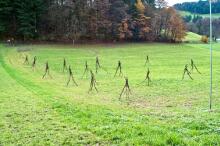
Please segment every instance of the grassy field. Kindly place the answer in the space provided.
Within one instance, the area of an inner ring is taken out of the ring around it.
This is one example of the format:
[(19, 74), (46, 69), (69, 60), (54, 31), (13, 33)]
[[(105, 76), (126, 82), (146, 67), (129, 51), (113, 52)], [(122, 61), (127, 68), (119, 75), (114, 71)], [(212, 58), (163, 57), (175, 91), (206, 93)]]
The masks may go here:
[[(192, 15), (193, 18), (194, 15), (198, 15), (203, 17), (204, 18), (209, 18), (209, 14), (194, 14), (190, 12), (184, 11), (178, 11), (181, 16), (185, 16)], [(213, 16), (211, 17), (218, 19), (216, 18), (220, 18), (220, 13), (215, 13), (211, 15)]]
[[(156, 145), (160, 146), (167, 145), (220, 145), (220, 131), (219, 127), (220, 123), (220, 106), (219, 91), (220, 57), (219, 44), (214, 44), (214, 75), (213, 86), (214, 90), (213, 101), (213, 111), (208, 111), (209, 93), (209, 54), (208, 45), (200, 44), (170, 44), (148, 43), (137, 44), (133, 43), (128, 44), (85, 45), (78, 46), (62, 45), (36, 45), (9, 47), (0, 44), (0, 140), (0, 145), (117, 145)], [(89, 74), (82, 79), (85, 61), (88, 61), (90, 69), (95, 70), (95, 56), (99, 56), (101, 65), (109, 72), (101, 70), (96, 74), (97, 86), (99, 93), (94, 92), (88, 93), (90, 80)], [(119, 102), (119, 96), (124, 84), (124, 78), (120, 77), (113, 78), (118, 60), (121, 60), (124, 75), (128, 77), (132, 93), (128, 101), (124, 96)], [(62, 72), (62, 65), (64, 56), (72, 67), (75, 78), (79, 86), (72, 85), (68, 87), (65, 86), (68, 78), (68, 74)], [(202, 74), (195, 72), (191, 73), (194, 80), (190, 80), (187, 76), (182, 82), (182, 75), (185, 64), (189, 64), (192, 57), (198, 68)], [(23, 65), (25, 55), (28, 55), (30, 60), (37, 55), (37, 66), (34, 72), (29, 65)], [(42, 79), (46, 60), (49, 61), (52, 78)], [(152, 82), (149, 87), (145, 84), (139, 85), (145, 78), (146, 72), (148, 67), (150, 68)], [(147, 66), (144, 66), (146, 55), (149, 55), (150, 62)]]

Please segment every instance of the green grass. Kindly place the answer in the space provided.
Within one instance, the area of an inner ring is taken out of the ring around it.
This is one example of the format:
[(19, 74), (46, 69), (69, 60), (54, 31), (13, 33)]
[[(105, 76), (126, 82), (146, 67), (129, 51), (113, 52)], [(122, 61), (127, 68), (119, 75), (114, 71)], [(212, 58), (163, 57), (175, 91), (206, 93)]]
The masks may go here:
[[(214, 75), (213, 86), (214, 90), (213, 103), (213, 111), (209, 112), (208, 108), (209, 94), (209, 54), (208, 45), (200, 44), (188, 44), (129, 43), (129, 44), (107, 45), (82, 45), (73, 47), (69, 45), (41, 45), (10, 47), (0, 45), (0, 80), (1, 84), (0, 89), (0, 145), (99, 145), (205, 145), (220, 145), (219, 112), (220, 104), (219, 95), (220, 53), (218, 48), (219, 44), (214, 44)], [(81, 79), (84, 68), (84, 64), (87, 59), (90, 69), (95, 70), (95, 56), (99, 56), (101, 65), (109, 72), (100, 71), (96, 76), (99, 93), (93, 92), (88, 94), (89, 84), (89, 77)], [(124, 85), (124, 78), (119, 77), (113, 78), (118, 59), (122, 61), (124, 75), (128, 77), (132, 93), (128, 101), (123, 97), (122, 101), (117, 100)], [(72, 66), (75, 78), (79, 85), (79, 88), (72, 85), (66, 88), (67, 73), (62, 73), (62, 66), (63, 56), (67, 59), (68, 64)], [(194, 80), (188, 79), (181, 81), (183, 71), (185, 64), (189, 63), (192, 57), (202, 74), (193, 72), (192, 76)], [(37, 67), (34, 73), (29, 65), (23, 65), (25, 53), (32, 60), (35, 55), (37, 56)], [(53, 78), (42, 80), (45, 61), (49, 61)], [(146, 71), (149, 66), (151, 73), (152, 82), (149, 87), (145, 85), (138, 85), (145, 77)], [(150, 56), (150, 63), (147, 68), (144, 66), (146, 54)], [(21, 48), (30, 49), (30, 51), (22, 52), (18, 52)]]
[(178, 10), (179, 14), (182, 16), (193, 15), (193, 14), (187, 11), (182, 11)]
[[(181, 16), (185, 16), (192, 15), (193, 18), (194, 15), (198, 15), (203, 17), (204, 18), (208, 18), (211, 16), (208, 14), (196, 14), (186, 11), (178, 11)], [(216, 18), (220, 18), (220, 13), (214, 13), (213, 12), (212, 17), (218, 19)]]

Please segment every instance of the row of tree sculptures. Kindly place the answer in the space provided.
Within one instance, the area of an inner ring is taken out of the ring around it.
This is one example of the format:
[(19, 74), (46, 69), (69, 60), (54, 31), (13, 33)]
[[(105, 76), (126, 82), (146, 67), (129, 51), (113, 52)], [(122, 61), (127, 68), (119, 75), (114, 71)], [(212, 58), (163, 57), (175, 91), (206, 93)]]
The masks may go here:
[[(90, 87), (88, 92), (91, 92), (94, 88), (97, 93), (98, 91), (96, 84), (97, 84), (95, 76), (92, 70), (90, 70), (88, 64), (86, 60), (85, 65), (85, 67), (82, 78), (84, 78), (84, 76), (90, 72), (91, 78), (90, 83)], [(71, 80), (77, 86), (78, 86), (77, 81), (76, 83), (70, 64), (68, 68), (67, 66), (67, 62), (65, 58), (63, 60), (63, 72), (67, 71), (68, 73), (68, 78), (66, 86), (68, 86)], [(200, 74), (201, 74), (198, 69), (193, 60), (192, 58), (191, 61), (191, 71), (189, 71), (187, 63), (185, 66), (183, 74), (182, 81), (185, 77), (185, 75), (188, 75), (193, 81), (191, 74), (194, 70), (194, 69)], [(131, 93), (131, 90), (129, 85), (129, 81), (127, 77), (125, 77), (125, 84), (121, 92), (119, 100), (120, 99), (121, 101), (121, 98), (124, 94), (126, 97), (126, 99), (128, 99)], [(120, 60), (119, 59), (116, 69), (116, 73), (115, 71), (114, 77), (119, 76), (124, 76), (122, 70), (122, 64)], [(149, 86), (151, 81), (150, 74), (150, 69), (148, 68), (145, 79), (139, 84), (138, 85), (145, 83)], [(47, 61), (45, 65), (45, 71), (42, 78), (43, 79), (47, 76), (49, 76), (51, 79), (52, 77), (50, 74), (50, 69), (48, 61)], [(101, 65), (98, 57), (96, 57), (96, 74), (97, 74), (99, 69), (102, 69), (108, 73), (106, 69), (104, 69)], [(32, 69), (34, 70), (36, 66), (37, 57), (35, 56), (32, 63)], [(29, 65), (29, 60), (27, 55), (26, 54), (24, 64), (27, 65)], [(147, 66), (148, 63), (149, 65), (149, 56), (146, 56), (144, 65)]]

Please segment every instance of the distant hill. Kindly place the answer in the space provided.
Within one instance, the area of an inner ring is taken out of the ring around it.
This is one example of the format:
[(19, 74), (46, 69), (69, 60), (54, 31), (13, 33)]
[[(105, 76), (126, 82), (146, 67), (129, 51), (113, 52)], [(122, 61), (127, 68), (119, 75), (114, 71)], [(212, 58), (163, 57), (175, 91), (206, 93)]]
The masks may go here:
[[(198, 2), (187, 2), (176, 4), (174, 6), (175, 9), (182, 11), (186, 11), (191, 13), (202, 14), (208, 14), (209, 12), (209, 2), (207, 1), (201, 1), (201, 0)], [(215, 0), (217, 1), (213, 2), (212, 8), (212, 12), (215, 13), (220, 13), (220, 0)]]

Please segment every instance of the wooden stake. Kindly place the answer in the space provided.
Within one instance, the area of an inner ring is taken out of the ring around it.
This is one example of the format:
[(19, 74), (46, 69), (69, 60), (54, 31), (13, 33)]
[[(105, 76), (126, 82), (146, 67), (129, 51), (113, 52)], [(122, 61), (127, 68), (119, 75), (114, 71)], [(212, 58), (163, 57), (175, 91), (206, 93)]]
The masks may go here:
[(198, 69), (193, 60), (192, 58), (191, 60), (191, 71), (192, 73), (195, 68), (196, 70), (200, 75), (201, 73)]
[(190, 78), (192, 80), (194, 79), (191, 77), (191, 73), (188, 69), (188, 65), (185, 65), (184, 71), (182, 79), (183, 81), (186, 73)]
[(107, 73), (108, 74), (107, 70), (100, 65), (100, 62), (98, 57), (96, 57), (96, 74), (97, 74), (99, 69), (101, 69)]
[(149, 56), (147, 54), (145, 61), (145, 67), (149, 62)]
[(130, 86), (129, 85), (128, 78), (125, 78), (125, 84), (120, 95), (120, 96), (119, 100), (121, 100), (122, 95), (125, 94), (126, 95), (126, 99), (129, 99), (129, 97), (131, 93)]
[(97, 58), (96, 56), (96, 75), (98, 73), (98, 69), (102, 68), (101, 67), (99, 60), (98, 56)]
[(28, 65), (29, 63), (28, 55), (26, 55), (25, 58), (25, 60), (23, 64)]
[(84, 74), (87, 74), (89, 71), (89, 67), (87, 61), (85, 63), (85, 68), (82, 78), (86, 75)]
[(45, 68), (45, 72), (42, 78), (43, 80), (46, 76), (47, 75), (51, 78), (52, 78), (50, 74), (50, 70), (48, 61), (47, 60)]
[(147, 81), (148, 86), (149, 86), (151, 81), (150, 76), (150, 72), (149, 67), (148, 69), (145, 80), (144, 81), (139, 84), (141, 84)]
[(71, 67), (70, 65), (68, 71), (69, 69), (69, 78), (67, 82), (67, 86), (68, 86), (71, 80), (72, 80), (75, 85), (78, 86), (78, 85), (75, 80), (73, 74)]
[(90, 88), (88, 92), (91, 92), (93, 89), (94, 87), (96, 91), (98, 94), (98, 90), (96, 86), (96, 81), (95, 76), (92, 71), (93, 70), (90, 70), (91, 76)]
[(66, 59), (64, 57), (63, 64), (63, 72), (66, 70), (68, 70), (67, 67)]
[(118, 61), (118, 65), (116, 69), (116, 71), (114, 76), (115, 78), (119, 70), (119, 76), (122, 76), (123, 75), (122, 70), (122, 65), (121, 61)]
[(35, 55), (32, 63), (32, 69), (34, 70), (36, 65), (37, 57)]

